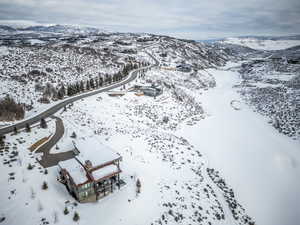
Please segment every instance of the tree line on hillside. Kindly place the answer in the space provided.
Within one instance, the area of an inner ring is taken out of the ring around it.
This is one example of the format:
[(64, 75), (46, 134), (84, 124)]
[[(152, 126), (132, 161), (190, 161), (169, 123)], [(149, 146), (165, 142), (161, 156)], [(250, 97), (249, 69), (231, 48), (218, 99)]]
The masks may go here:
[[(98, 75), (100, 76), (90, 78), (84, 81), (83, 80), (79, 81), (74, 82), (76, 83), (67, 84), (66, 87), (63, 83), (56, 88), (55, 88), (49, 83), (47, 83), (43, 93), (43, 95), (39, 100), (39, 102), (44, 103), (48, 103), (50, 102), (49, 98), (52, 98), (54, 100), (58, 99), (62, 99), (66, 96), (72, 96), (82, 92), (100, 88), (107, 84), (109, 85), (110, 84), (121, 80), (128, 75), (131, 70), (136, 69), (140, 66), (137, 64), (129, 63), (124, 66), (123, 69), (118, 72), (111, 75), (107, 74), (103, 75)], [(146, 65), (144, 64), (146, 63), (139, 64), (143, 66)]]
[[(70, 84), (66, 85), (62, 84), (56, 87), (54, 87), (51, 83), (47, 83), (45, 87), (43, 88), (43, 92), (42, 96), (38, 101), (42, 103), (50, 103), (50, 98), (54, 99), (52, 100), (62, 99), (66, 96), (72, 96), (82, 92), (100, 88), (105, 85), (113, 83), (121, 80), (128, 75), (131, 70), (136, 69), (140, 66), (145, 66), (150, 65), (145, 62), (143, 63), (135, 64), (131, 63), (124, 65), (123, 69), (118, 72), (111, 75), (105, 74), (104, 76), (100, 75), (96, 77), (90, 78), (84, 81), (83, 80)], [(18, 103), (10, 96), (8, 95), (0, 100), (0, 121), (7, 121), (23, 119), (25, 114), (25, 107), (31, 106), (19, 103)]]

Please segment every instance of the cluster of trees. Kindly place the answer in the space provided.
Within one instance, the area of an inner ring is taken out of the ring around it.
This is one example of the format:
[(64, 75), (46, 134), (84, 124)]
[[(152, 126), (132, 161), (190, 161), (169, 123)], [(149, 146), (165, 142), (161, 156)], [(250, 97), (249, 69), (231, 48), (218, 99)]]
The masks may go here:
[(11, 96), (7, 95), (4, 98), (0, 99), (0, 120), (10, 121), (11, 120), (19, 119), (23, 119), (25, 114), (24, 105), (20, 103), (16, 103), (16, 102)]
[(84, 81), (83, 80), (75, 82), (76, 83), (69, 84), (66, 86), (62, 84), (55, 88), (51, 83), (47, 83), (45, 87), (43, 89), (43, 95), (38, 101), (42, 103), (50, 103), (50, 97), (54, 100), (58, 99), (62, 99), (66, 96), (72, 96), (82, 92), (100, 88), (101, 87), (102, 87), (106, 84), (112, 84), (110, 83), (119, 81), (128, 75), (131, 70), (136, 69), (141, 66), (146, 66), (150, 64), (146, 62), (138, 63), (134, 63), (130, 62), (130, 63), (125, 64), (123, 68), (118, 72), (111, 75), (107, 74), (103, 75), (99, 75), (98, 77), (89, 78), (88, 80)]
[(59, 99), (63, 98), (66, 94), (68, 96), (72, 96), (81, 92), (97, 89), (104, 86), (106, 84), (112, 84), (110, 83), (119, 81), (128, 75), (131, 70), (136, 69), (138, 68), (138, 64), (134, 64), (130, 63), (124, 66), (122, 70), (118, 72), (111, 75), (105, 74), (104, 76), (102, 75), (97, 76), (99, 77), (94, 77), (89, 79), (85, 81), (77, 81), (76, 83), (70, 84), (69, 84), (66, 89), (62, 84), (58, 91), (58, 99)]
[[(41, 118), (40, 123), (40, 127), (46, 129), (47, 127), (47, 123), (45, 119), (43, 118)], [(26, 123), (25, 126), (25, 131), (29, 133), (30, 131), (31, 133), (31, 127), (29, 123)], [(13, 128), (13, 133), (16, 134), (18, 133), (18, 128), (19, 127), (15, 126)], [(0, 138), (1, 140), (1, 135)]]
[[(104, 76), (100, 75), (97, 77), (91, 78), (85, 81), (79, 81), (73, 84), (68, 84), (66, 88), (64, 84), (62, 84), (58, 87), (54, 87), (51, 83), (47, 83), (43, 90), (43, 96), (37, 101), (44, 103), (49, 103), (51, 98), (54, 100), (59, 99), (63, 99), (65, 95), (72, 96), (81, 92), (87, 91), (95, 89), (102, 87), (107, 84), (111, 84), (112, 82), (116, 82), (121, 80), (128, 75), (131, 70), (136, 69), (141, 66), (146, 66), (150, 64), (144, 62), (139, 64), (130, 62), (130, 63), (125, 64), (123, 68), (118, 72), (111, 75), (105, 74)], [(24, 110), (25, 105), (20, 103), (16, 103), (14, 99), (8, 95), (0, 100), (0, 121), (3, 120), (7, 121), (23, 119), (25, 114), (25, 108)]]
[[(49, 103), (51, 97), (53, 100), (58, 99), (63, 99), (65, 95), (72, 96), (78, 93), (95, 89), (99, 88), (107, 84), (112, 84), (110, 83), (119, 81), (128, 75), (131, 70), (136, 69), (140, 66), (146, 66), (148, 63), (138, 63), (140, 64), (132, 63), (128, 63), (124, 65), (123, 69), (118, 72), (111, 75), (105, 74), (107, 75), (100, 75), (97, 77), (91, 78), (85, 81), (79, 81), (73, 84), (69, 84), (66, 88), (63, 84), (55, 88), (51, 83), (47, 83), (43, 90), (43, 96), (37, 101), (44, 103)], [(0, 100), (0, 121), (2, 120), (6, 121), (17, 120), (23, 119), (25, 114), (25, 105), (17, 102), (10, 96), (8, 95)]]
[(45, 87), (42, 87), (42, 85), (38, 83), (35, 85), (35, 89), (37, 90), (42, 89), (43, 91), (42, 97), (38, 100), (39, 102), (47, 104), (50, 103), (50, 98), (55, 99), (57, 99), (59, 94), (58, 90), (52, 84), (48, 82)]

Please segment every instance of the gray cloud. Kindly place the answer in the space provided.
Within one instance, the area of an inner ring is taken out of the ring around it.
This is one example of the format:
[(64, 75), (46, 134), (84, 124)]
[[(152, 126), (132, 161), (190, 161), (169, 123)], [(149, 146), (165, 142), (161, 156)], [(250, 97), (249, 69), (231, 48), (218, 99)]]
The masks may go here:
[(1, 0), (0, 5), (0, 20), (28, 20), (40, 23), (81, 24), (94, 26), (119, 31), (146, 32), (159, 33), (194, 39), (255, 34), (266, 35), (270, 34), (275, 35), (285, 35), (295, 33), (300, 33), (300, 1), (296, 0), (249, 0), (245, 1), (235, 0), (219, 0), (209, 1), (191, 0), (187, 1), (179, 0), (42, 0)]

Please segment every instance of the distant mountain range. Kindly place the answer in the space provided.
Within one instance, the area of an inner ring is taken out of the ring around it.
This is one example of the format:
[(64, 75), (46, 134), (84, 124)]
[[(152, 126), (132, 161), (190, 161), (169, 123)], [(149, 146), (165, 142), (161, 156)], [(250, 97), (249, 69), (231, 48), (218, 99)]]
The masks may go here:
[(300, 46), (300, 35), (278, 36), (254, 36), (246, 35), (248, 36), (243, 36), (227, 38), (218, 39), (204, 40), (200, 40), (197, 42), (201, 42), (211, 44), (217, 43), (226, 44), (230, 44), (242, 46), (258, 50), (280, 50), (290, 48), (296, 46)]
[(20, 28), (16, 28), (6, 25), (0, 25), (0, 31), (1, 33), (6, 32), (4, 33), (17, 32), (44, 32), (57, 33), (76, 34), (80, 34), (95, 33), (108, 32), (104, 30), (92, 27), (79, 26), (71, 25), (45, 25), (31, 26)]
[[(108, 33), (109, 31), (93, 27), (84, 26), (76, 25), (58, 25), (60, 24), (52, 25), (36, 25), (12, 26), (5, 24), (0, 25), (0, 35), (4, 35), (8, 36), (13, 35), (29, 35), (29, 33), (33, 33), (30, 35), (37, 35), (39, 34), (43, 36), (47, 35), (51, 32), (51, 35), (60, 34), (60, 35), (67, 34), (65, 35), (77, 34), (81, 34), (85, 35), (90, 34), (104, 33)], [(262, 36), (248, 35), (246, 36), (241, 36), (229, 38), (225, 38), (206, 40), (198, 40), (198, 42), (211, 43), (225, 43), (241, 45), (255, 49), (263, 49), (272, 50), (275, 46), (275, 49), (281, 49), (295, 46), (300, 44), (300, 35), (280, 36)]]
[(249, 39), (266, 40), (274, 40), (272, 41), (281, 40), (300, 40), (300, 35), (296, 35), (280, 36), (253, 36), (250, 35), (246, 36), (239, 36), (236, 38), (243, 39)]
[(211, 43), (215, 42), (224, 41), (232, 38), (239, 39), (248, 39), (265, 40), (274, 40), (272, 41), (281, 40), (300, 40), (300, 35), (296, 35), (280, 36), (259, 36), (251, 35), (248, 35), (244, 36), (240, 36), (228, 38), (220, 38), (212, 39), (198, 40), (198, 42), (204, 42)]

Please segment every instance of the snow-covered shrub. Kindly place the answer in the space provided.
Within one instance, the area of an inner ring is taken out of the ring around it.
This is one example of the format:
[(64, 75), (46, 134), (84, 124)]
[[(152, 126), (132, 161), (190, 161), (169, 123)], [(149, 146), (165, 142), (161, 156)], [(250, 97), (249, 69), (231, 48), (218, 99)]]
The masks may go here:
[(71, 136), (69, 137), (73, 138), (76, 138), (77, 136), (75, 132), (72, 132)]
[(63, 213), (64, 211), (64, 215), (70, 214), (69, 213), (69, 211), (67, 207), (65, 207)]
[(76, 212), (75, 212), (73, 217), (73, 221), (77, 222), (80, 218), (79, 214)]
[(32, 166), (30, 162), (27, 167), (28, 170), (32, 170), (34, 168), (33, 164)]
[(48, 185), (46, 181), (44, 181), (42, 185), (42, 189), (45, 190), (49, 189), (48, 188)]

